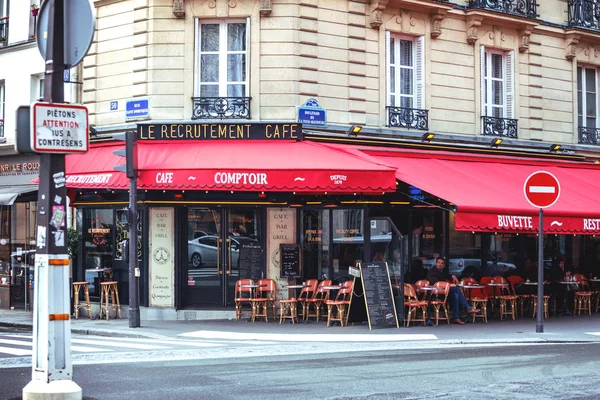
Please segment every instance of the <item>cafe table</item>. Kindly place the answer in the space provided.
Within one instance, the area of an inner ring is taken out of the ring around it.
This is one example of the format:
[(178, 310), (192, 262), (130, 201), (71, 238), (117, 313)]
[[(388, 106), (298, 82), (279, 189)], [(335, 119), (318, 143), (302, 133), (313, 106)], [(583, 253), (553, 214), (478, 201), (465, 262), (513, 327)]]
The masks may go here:
[(497, 299), (496, 288), (505, 288), (509, 287), (509, 284), (505, 283), (491, 283), (491, 282), (486, 284), (486, 286), (492, 287), (493, 291), (492, 297), (493, 296), (491, 304), (492, 306), (492, 313), (494, 313), (496, 300)]
[(471, 300), (472, 295), (471, 293), (473, 289), (484, 289), (485, 287), (485, 285), (481, 285), (475, 284), (470, 285), (458, 284), (458, 287), (468, 291), (467, 296), (466, 296), (468, 300)]
[(416, 287), (415, 290), (420, 292), (427, 293), (426, 295), (428, 304), (427, 307), (427, 320), (426, 325), (429, 326), (436, 326), (434, 322), (431, 320), (430, 315), (432, 313), (431, 304), (432, 296), (433, 292), (443, 291), (444, 289), (432, 286), (419, 286), (421, 287)]
[[(290, 285), (284, 285), (281, 287), (291, 290), (289, 289), (294, 290), (294, 297), (297, 301), (299, 297), (298, 289), (303, 289), (301, 288), (309, 287), (309, 285), (303, 284), (294, 284)], [(298, 323), (304, 322), (302, 320), (298, 319), (297, 320)]]
[(560, 284), (564, 285), (566, 286), (563, 286), (565, 292), (564, 295), (564, 299), (563, 310), (564, 314), (568, 315), (572, 315), (568, 307), (568, 303), (567, 299), (568, 295), (568, 292), (571, 291), (571, 287), (567, 285), (572, 285), (579, 286), (579, 282), (574, 280), (575, 281), (571, 281), (559, 280), (561, 281), (556, 281)]

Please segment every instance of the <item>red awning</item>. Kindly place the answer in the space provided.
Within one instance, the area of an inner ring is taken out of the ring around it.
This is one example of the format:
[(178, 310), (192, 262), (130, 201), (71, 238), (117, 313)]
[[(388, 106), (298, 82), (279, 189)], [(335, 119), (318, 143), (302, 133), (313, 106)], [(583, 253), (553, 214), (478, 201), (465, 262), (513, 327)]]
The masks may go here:
[(546, 233), (567, 233), (596, 234), (600, 233), (600, 168), (595, 165), (557, 161), (550, 162), (541, 160), (511, 157), (469, 156), (458, 156), (454, 153), (441, 153), (437, 154), (405, 151), (384, 151), (371, 148), (360, 150), (388, 164), (397, 167), (396, 178), (452, 203), (457, 206), (456, 219), (456, 230), (499, 232), (538, 232), (538, 210), (528, 203), (524, 194), (524, 182), (533, 173), (540, 170), (548, 171), (557, 177), (561, 186), (561, 194), (557, 202), (545, 211), (544, 225)]
[[(324, 192), (340, 193), (357, 192), (382, 192), (395, 190), (395, 169), (377, 161), (369, 161), (364, 157), (317, 143), (285, 141), (211, 141), (195, 142), (139, 141), (138, 146), (138, 164), (139, 168), (138, 189), (181, 190), (185, 189), (210, 190)], [(113, 166), (124, 163), (124, 159), (113, 154), (113, 150), (123, 146), (107, 145), (92, 148), (86, 155), (67, 155), (67, 186), (78, 188), (93, 188), (97, 187), (118, 188), (128, 188), (128, 181), (123, 174), (113, 170)]]

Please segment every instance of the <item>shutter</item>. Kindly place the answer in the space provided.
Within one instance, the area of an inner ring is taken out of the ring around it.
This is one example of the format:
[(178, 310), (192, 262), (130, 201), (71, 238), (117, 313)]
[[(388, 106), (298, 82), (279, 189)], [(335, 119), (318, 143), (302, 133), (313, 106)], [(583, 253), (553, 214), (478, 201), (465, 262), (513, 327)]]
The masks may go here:
[(391, 69), (390, 66), (390, 50), (391, 52), (390, 43), (390, 32), (385, 30), (385, 69), (386, 67), (385, 74), (385, 83), (386, 103), (386, 107), (395, 105), (391, 103), (391, 98), (390, 81), (391, 83), (390, 74)]
[(250, 43), (251, 45), (250, 36), (251, 27), (250, 23), (251, 21), (250, 17), (246, 17), (246, 60), (245, 67), (246, 71), (245, 78), (246, 76), (245, 85), (245, 97), (250, 97), (250, 89), (249, 85), (250, 81), (250, 64), (251, 60), (250, 53)]
[(415, 64), (415, 102), (416, 104), (415, 108), (420, 109), (425, 109), (424, 88), (424, 78), (425, 74), (424, 67), (424, 36), (421, 36), (416, 39)]
[(485, 66), (485, 59), (486, 55), (484, 46), (480, 46), (480, 117), (487, 115), (487, 111), (485, 108), (485, 100), (486, 86), (485, 73), (486, 75)]
[(515, 118), (514, 105), (514, 88), (515, 80), (514, 51), (510, 51), (505, 54), (506, 66), (506, 76), (505, 81), (506, 91), (505, 89), (506, 97), (506, 102), (505, 117), (511, 119)]
[(201, 60), (200, 53), (200, 23), (198, 18), (194, 18), (194, 34), (195, 46), (194, 69), (194, 97), (200, 97), (200, 58)]

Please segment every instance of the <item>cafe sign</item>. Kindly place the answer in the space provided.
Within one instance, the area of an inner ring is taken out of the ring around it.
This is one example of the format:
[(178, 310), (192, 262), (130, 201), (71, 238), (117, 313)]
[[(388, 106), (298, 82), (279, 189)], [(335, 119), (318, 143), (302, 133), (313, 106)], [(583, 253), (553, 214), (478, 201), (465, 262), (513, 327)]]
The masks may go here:
[(170, 124), (160, 123), (150, 123), (146, 124), (138, 124), (138, 140), (166, 140), (168, 141), (179, 140), (287, 140), (298, 141), (303, 139), (302, 124), (296, 123), (261, 123), (257, 124), (235, 123), (174, 123)]

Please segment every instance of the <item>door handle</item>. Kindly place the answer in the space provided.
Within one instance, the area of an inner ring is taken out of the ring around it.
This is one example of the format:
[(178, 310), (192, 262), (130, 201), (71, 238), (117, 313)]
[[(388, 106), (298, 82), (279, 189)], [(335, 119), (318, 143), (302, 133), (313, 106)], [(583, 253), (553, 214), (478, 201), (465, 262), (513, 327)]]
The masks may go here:
[(226, 239), (228, 252), (228, 266), (227, 275), (231, 275), (232, 269), (232, 249), (231, 242), (232, 242), (230, 238), (229, 238)]
[(222, 275), (222, 271), (220, 263), (220, 259), (221, 247), (222, 240), (223, 239), (219, 238), (217, 240), (217, 255), (216, 259), (217, 269), (217, 273), (218, 275)]

